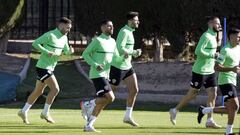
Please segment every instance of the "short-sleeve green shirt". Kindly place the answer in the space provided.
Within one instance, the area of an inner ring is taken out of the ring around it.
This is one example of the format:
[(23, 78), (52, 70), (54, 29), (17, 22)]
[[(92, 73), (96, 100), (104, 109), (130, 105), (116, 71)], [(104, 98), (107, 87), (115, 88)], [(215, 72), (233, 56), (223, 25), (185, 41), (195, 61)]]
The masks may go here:
[[(221, 50), (220, 55), (221, 55), (220, 59), (217, 60), (217, 62), (225, 67), (229, 67), (231, 68), (237, 66), (239, 66), (240, 56), (240, 46), (238, 45), (234, 47), (232, 47), (230, 43), (226, 43), (228, 44), (223, 48)], [(231, 71), (227, 72), (219, 72), (218, 80), (218, 84), (220, 85), (227, 84), (232, 84), (236, 86), (237, 78), (237, 74), (235, 72)]]

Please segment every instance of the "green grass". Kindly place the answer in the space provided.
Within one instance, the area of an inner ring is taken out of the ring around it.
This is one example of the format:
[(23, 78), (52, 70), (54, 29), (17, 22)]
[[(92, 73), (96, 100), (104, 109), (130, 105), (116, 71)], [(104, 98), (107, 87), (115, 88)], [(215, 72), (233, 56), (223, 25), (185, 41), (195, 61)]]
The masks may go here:
[[(52, 107), (51, 113), (57, 124), (49, 124), (39, 118), (39, 116), (44, 104), (37, 104), (33, 106), (29, 113), (29, 119), (31, 123), (30, 125), (24, 125), (16, 115), (19, 110), (24, 104), (23, 102), (19, 102), (5, 105), (0, 105), (0, 135), (55, 135), (83, 135), (96, 134), (98, 133), (86, 133), (82, 132), (85, 121), (82, 119), (79, 107), (79, 101), (94, 92), (93, 86), (79, 73), (77, 71), (72, 61), (80, 56), (75, 55), (73, 56), (62, 56), (55, 70), (55, 74), (60, 86), (60, 92)], [(226, 115), (221, 116), (217, 114), (213, 116), (216, 122), (224, 127), (220, 129), (205, 129), (204, 124), (198, 125), (196, 119), (196, 107), (192, 106), (184, 108), (184, 110), (178, 114), (178, 122), (176, 126), (173, 126), (169, 121), (168, 109), (174, 105), (165, 105), (160, 103), (150, 102), (138, 102), (136, 103), (133, 115), (136, 120), (141, 126), (137, 128), (133, 128), (128, 125), (122, 123), (123, 115), (124, 115), (125, 101), (116, 101), (110, 105), (101, 113), (99, 118), (96, 122), (95, 127), (103, 132), (99, 134), (106, 135), (187, 135), (217, 135), (225, 133), (225, 127), (227, 119)], [(17, 89), (17, 100), (26, 101), (27, 93), (33, 90), (36, 80), (35, 65), (40, 54), (32, 53), (31, 56), (31, 63), (27, 78)], [(234, 132), (238, 132), (239, 122), (240, 117), (237, 115)]]
[[(24, 103), (19, 103), (8, 105), (2, 105), (0, 109), (0, 135), (11, 135), (15, 134), (20, 135), (84, 135), (94, 134), (111, 135), (217, 135), (225, 133), (225, 127), (227, 119), (226, 115), (220, 116), (222, 115), (215, 114), (214, 118), (218, 123), (224, 126), (224, 128), (218, 129), (206, 129), (203, 124), (199, 125), (196, 120), (196, 116), (195, 107), (188, 107), (185, 112), (181, 112), (178, 114), (177, 125), (175, 126), (172, 125), (169, 120), (169, 116), (168, 112), (169, 106), (151, 102), (147, 103), (143, 102), (138, 102), (135, 109), (133, 114), (135, 119), (138, 121), (141, 126), (137, 128), (132, 127), (121, 122), (124, 114), (123, 108), (125, 103), (122, 101), (118, 101), (114, 103), (101, 113), (95, 124), (95, 126), (97, 129), (102, 131), (102, 133), (83, 133), (83, 127), (85, 123), (81, 116), (80, 109), (78, 109), (79, 101), (64, 100), (66, 101), (56, 101), (52, 107), (51, 113), (57, 124), (49, 124), (42, 120), (41, 120), (39, 116), (43, 105), (38, 104), (33, 106), (33, 107), (29, 112), (29, 119), (31, 123), (30, 125), (24, 125), (21, 121), (16, 115), (20, 107), (22, 107)], [(234, 132), (238, 132), (239, 120), (240, 119), (239, 115), (236, 119)], [(205, 116), (203, 123), (205, 122)]]

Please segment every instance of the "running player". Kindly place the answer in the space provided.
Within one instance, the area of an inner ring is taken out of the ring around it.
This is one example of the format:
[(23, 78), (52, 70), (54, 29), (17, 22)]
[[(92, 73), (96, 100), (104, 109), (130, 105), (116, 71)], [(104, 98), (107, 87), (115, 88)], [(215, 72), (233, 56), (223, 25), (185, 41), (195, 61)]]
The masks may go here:
[(72, 26), (71, 22), (72, 21), (65, 17), (63, 17), (59, 20), (57, 28), (48, 32), (44, 34), (38, 38), (33, 42), (33, 47), (42, 53), (36, 65), (37, 77), (36, 85), (34, 91), (30, 94), (24, 107), (18, 112), (18, 116), (22, 119), (24, 123), (29, 124), (28, 118), (27, 115), (29, 110), (38, 98), (39, 96), (43, 94), (44, 90), (47, 86), (51, 89), (50, 90), (47, 96), (43, 111), (42, 112), (40, 116), (43, 119), (50, 123), (55, 123), (55, 122), (52, 118), (49, 113), (50, 108), (55, 98), (58, 94), (60, 90), (59, 87), (58, 83), (53, 72), (59, 58), (62, 53), (62, 51), (66, 54), (70, 54), (74, 52), (73, 48), (68, 46), (68, 41), (67, 34), (70, 30)]
[(218, 82), (221, 92), (224, 98), (225, 106), (215, 107), (205, 107), (201, 106), (199, 107), (198, 118), (198, 123), (201, 123), (202, 117), (206, 114), (214, 112), (217, 113), (227, 113), (228, 115), (228, 120), (226, 128), (226, 135), (232, 135), (233, 133), (233, 126), (234, 120), (239, 108), (239, 100), (238, 100), (236, 87), (237, 81), (237, 73), (240, 73), (240, 69), (239, 65), (240, 59), (240, 54), (239, 56), (240, 48), (239, 44), (240, 40), (240, 29), (232, 28), (230, 28), (228, 32), (228, 37), (229, 41), (226, 46), (221, 49), (220, 56), (215, 65), (215, 71), (219, 71)]
[[(193, 66), (192, 71), (192, 79), (190, 85), (191, 86), (186, 96), (179, 102), (175, 108), (171, 108), (169, 112), (170, 114), (170, 120), (174, 126), (176, 124), (176, 120), (177, 112), (189, 102), (196, 97), (198, 93), (202, 86), (204, 86), (208, 95), (207, 106), (212, 107), (216, 106), (215, 105), (215, 101), (217, 94), (217, 87), (215, 73), (214, 68), (215, 60), (219, 55), (220, 54), (216, 52), (217, 48), (217, 42), (216, 37), (221, 27), (220, 21), (218, 17), (210, 17), (208, 21), (208, 30), (202, 35), (198, 44), (195, 51), (197, 58)], [(222, 126), (217, 125), (214, 121), (212, 117), (212, 113), (210, 113), (206, 122), (206, 127), (211, 128), (219, 128)]]
[[(82, 56), (91, 67), (90, 68), (89, 78), (92, 80), (96, 90), (96, 96), (97, 96), (95, 100), (88, 101), (84, 101), (81, 106), (83, 112), (86, 117), (87, 121), (87, 123), (84, 127), (84, 131), (87, 132), (99, 132), (99, 131), (95, 129), (93, 125), (101, 111), (103, 110), (106, 105), (114, 101), (115, 97), (112, 90), (108, 80), (109, 78), (109, 74), (110, 70), (111, 62), (116, 59), (122, 61), (120, 60), (125, 58), (119, 56), (116, 46), (116, 42), (115, 41), (111, 36), (113, 33), (113, 26), (112, 21), (108, 20), (105, 20), (101, 22), (101, 28), (102, 34), (99, 36), (93, 39), (92, 41), (84, 51)], [(86, 103), (84, 102), (90, 102), (95, 105), (90, 108), (86, 107)]]
[(138, 86), (137, 77), (132, 65), (131, 60), (132, 62), (132, 56), (135, 57), (139, 57), (141, 54), (141, 49), (134, 50), (134, 42), (135, 44), (133, 33), (135, 30), (139, 25), (139, 13), (137, 12), (128, 12), (126, 16), (127, 20), (127, 24), (119, 31), (117, 38), (117, 48), (118, 50), (120, 55), (124, 55), (126, 59), (122, 62), (118, 62), (114, 61), (112, 64), (110, 72), (110, 83), (112, 87), (113, 91), (115, 91), (122, 80), (125, 84), (126, 85), (129, 92), (128, 94), (126, 106), (126, 111), (125, 116), (123, 120), (124, 123), (127, 123), (133, 126), (138, 126), (138, 123), (135, 122), (132, 117), (132, 113), (136, 98), (137, 94), (139, 90)]

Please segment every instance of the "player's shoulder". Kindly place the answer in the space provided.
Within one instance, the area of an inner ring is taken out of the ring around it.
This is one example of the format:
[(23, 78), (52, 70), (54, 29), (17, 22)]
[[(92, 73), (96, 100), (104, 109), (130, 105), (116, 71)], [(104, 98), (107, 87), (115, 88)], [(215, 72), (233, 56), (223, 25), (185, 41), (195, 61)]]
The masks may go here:
[(116, 42), (115, 39), (111, 37), (110, 39), (112, 42)]
[(207, 38), (208, 39), (212, 37), (213, 37), (213, 35), (206, 31), (206, 33), (205, 31), (202, 35), (202, 38)]

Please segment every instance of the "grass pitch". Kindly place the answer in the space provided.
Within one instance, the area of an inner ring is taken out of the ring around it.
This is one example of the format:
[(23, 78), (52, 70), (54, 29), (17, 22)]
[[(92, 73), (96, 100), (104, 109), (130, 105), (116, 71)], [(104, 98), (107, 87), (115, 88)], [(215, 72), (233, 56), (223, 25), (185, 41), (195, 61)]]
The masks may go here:
[[(34, 105), (32, 109), (29, 112), (29, 119), (31, 123), (30, 125), (26, 125), (18, 118), (17, 113), (24, 103), (19, 103), (12, 105), (2, 105), (0, 109), (0, 135), (87, 135), (91, 134), (114, 135), (219, 135), (224, 134), (227, 118), (226, 114), (222, 116), (218, 114), (214, 114), (215, 121), (224, 127), (220, 129), (208, 129), (204, 127), (204, 124), (206, 117), (204, 119), (203, 124), (198, 124), (196, 119), (197, 113), (193, 107), (186, 108), (184, 112), (180, 112), (178, 115), (177, 124), (178, 125), (174, 126), (170, 123), (168, 111), (169, 105), (162, 105), (154, 103), (137, 103), (136, 108), (133, 114), (135, 119), (141, 126), (136, 128), (123, 123), (122, 121), (124, 114), (125, 110), (119, 110), (119, 108), (124, 108), (124, 103), (122, 102), (111, 105), (105, 110), (101, 113), (95, 124), (95, 128), (103, 132), (100, 133), (83, 133), (83, 127), (86, 122), (82, 119), (80, 109), (78, 109), (78, 101), (73, 101), (63, 102), (57, 101), (53, 106), (51, 112), (52, 117), (56, 120), (56, 124), (50, 124), (41, 119), (40, 118), (41, 109), (44, 105)], [(235, 133), (238, 133), (239, 121), (240, 117), (237, 116), (234, 129)], [(144, 111), (144, 108), (148, 110), (150, 111)]]

